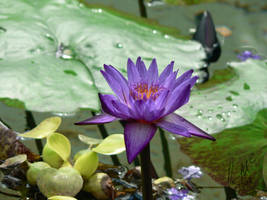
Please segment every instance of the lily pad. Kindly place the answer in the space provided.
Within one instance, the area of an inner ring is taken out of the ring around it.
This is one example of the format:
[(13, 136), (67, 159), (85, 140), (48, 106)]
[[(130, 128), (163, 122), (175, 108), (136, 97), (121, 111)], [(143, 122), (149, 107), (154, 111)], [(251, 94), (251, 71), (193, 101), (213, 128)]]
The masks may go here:
[(96, 147), (91, 150), (93, 151), (100, 154), (107, 155), (113, 155), (121, 153), (125, 151), (125, 147), (124, 138), (123, 134), (112, 134), (107, 137)]
[[(227, 128), (236, 127), (251, 123), (255, 118), (257, 113), (262, 109), (267, 108), (267, 78), (266, 80), (267, 72), (267, 63), (264, 61), (248, 60), (245, 62), (235, 62), (229, 63), (231, 68), (228, 72), (236, 75), (231, 75), (227, 81), (222, 81), (222, 76), (218, 76), (210, 80), (213, 82), (213, 86), (207, 82), (203, 87), (199, 86), (200, 90), (194, 90), (190, 98), (190, 102), (179, 109), (176, 112), (187, 119), (191, 122), (209, 133), (217, 133)], [(216, 84), (217, 81), (221, 84)]]
[(263, 177), (263, 163), (264, 157), (267, 152), (267, 109), (264, 109), (258, 112), (256, 119), (252, 123), (247, 125), (225, 130), (220, 133), (215, 135), (216, 141), (214, 142), (197, 138), (182, 138), (178, 140), (181, 145), (181, 149), (192, 158), (195, 163), (200, 166), (212, 177), (217, 181), (226, 186), (228, 186), (237, 190), (240, 195), (255, 195), (256, 190), (265, 190), (266, 188)]
[(147, 64), (156, 56), (161, 71), (171, 60), (175, 60), (175, 66), (181, 68), (182, 72), (191, 68), (198, 69), (203, 66), (204, 51), (199, 43), (192, 41), (185, 41), (163, 33), (156, 28), (117, 15), (104, 9), (88, 8), (74, 0), (53, 0), (32, 2), (27, 0), (16, 0), (11, 3), (7, 0), (2, 0), (1, 5), (0, 25), (5, 31), (0, 31), (0, 46), (2, 50), (0, 56), (1, 75), (0, 86), (0, 98), (12, 105), (17, 105), (17, 103), (12, 104), (10, 101), (22, 102), (27, 110), (46, 112), (74, 112), (81, 108), (95, 110), (100, 110), (97, 92), (110, 93), (112, 92), (99, 71), (104, 63), (116, 66), (121, 72), (125, 73), (127, 58), (136, 59), (139, 55), (146, 60)]
[(53, 133), (57, 130), (61, 123), (61, 118), (59, 117), (51, 117), (44, 120), (37, 126), (33, 129), (29, 131), (22, 134), (19, 134), (20, 136), (25, 137), (39, 139), (45, 138), (49, 136), (49, 135)]

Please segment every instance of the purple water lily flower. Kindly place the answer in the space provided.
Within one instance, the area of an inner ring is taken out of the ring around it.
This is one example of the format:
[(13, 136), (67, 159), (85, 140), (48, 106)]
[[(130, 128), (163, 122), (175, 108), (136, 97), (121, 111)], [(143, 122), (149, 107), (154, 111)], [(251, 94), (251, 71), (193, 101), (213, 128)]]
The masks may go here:
[(167, 192), (168, 194), (168, 198), (171, 200), (182, 200), (186, 197), (187, 197), (189, 191), (184, 189), (180, 190), (178, 190), (175, 188), (170, 188), (170, 190), (169, 188)]
[(77, 125), (98, 124), (108, 123), (117, 120), (124, 120), (126, 123), (124, 131), (124, 137), (128, 162), (131, 163), (150, 141), (156, 132), (158, 126), (170, 132), (187, 137), (193, 135), (213, 140), (215, 139), (182, 117), (173, 112), (185, 104), (189, 101), (190, 92), (198, 77), (192, 76), (193, 70), (188, 71), (176, 78), (178, 72), (173, 70), (174, 62), (171, 62), (159, 76), (156, 60), (154, 58), (152, 61), (148, 70), (139, 56), (135, 65), (131, 59), (128, 59), (127, 67), (128, 79), (127, 81), (120, 72), (110, 65), (104, 65), (104, 69), (101, 72), (116, 96), (107, 94), (99, 94), (100, 101), (103, 110), (102, 114), (93, 117), (77, 123)]
[(237, 55), (237, 58), (241, 60), (242, 61), (246, 61), (248, 59), (252, 59), (257, 60), (261, 59), (261, 56), (256, 54), (254, 54), (250, 51), (247, 50), (241, 53), (242, 54)]

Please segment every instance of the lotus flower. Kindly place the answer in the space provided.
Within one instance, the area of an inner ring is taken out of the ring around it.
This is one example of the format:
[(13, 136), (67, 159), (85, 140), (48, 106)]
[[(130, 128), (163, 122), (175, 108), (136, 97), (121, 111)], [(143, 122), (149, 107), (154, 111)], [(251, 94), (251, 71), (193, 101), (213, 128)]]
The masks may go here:
[(126, 80), (120, 72), (110, 65), (104, 65), (104, 69), (101, 72), (116, 96), (108, 94), (99, 94), (101, 105), (103, 110), (102, 114), (93, 117), (77, 123), (77, 125), (98, 124), (108, 123), (117, 120), (121, 120), (125, 121), (124, 133), (124, 137), (128, 162), (131, 163), (139, 153), (143, 150), (153, 137), (158, 127), (166, 130), (174, 134), (190, 137), (193, 135), (213, 140), (215, 139), (182, 117), (173, 112), (189, 101), (190, 92), (198, 77), (192, 76), (193, 70), (189, 70), (176, 79), (178, 71), (173, 71), (174, 62), (171, 62), (159, 76), (156, 59), (153, 59), (148, 70), (139, 56), (135, 65), (130, 58), (127, 64), (128, 81)]

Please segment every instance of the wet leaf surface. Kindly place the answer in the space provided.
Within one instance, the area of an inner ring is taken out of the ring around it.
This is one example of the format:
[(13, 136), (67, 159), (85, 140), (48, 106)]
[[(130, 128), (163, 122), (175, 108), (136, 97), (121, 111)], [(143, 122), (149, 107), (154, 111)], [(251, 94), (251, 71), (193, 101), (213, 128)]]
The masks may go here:
[(263, 162), (264, 156), (267, 152), (267, 119), (267, 108), (258, 112), (256, 119), (250, 124), (244, 126), (228, 129), (225, 130), (215, 135), (216, 141), (212, 142), (207, 140), (203, 140), (196, 138), (178, 139), (182, 150), (191, 157), (196, 164), (201, 167), (218, 182), (226, 186), (236, 189), (241, 195), (256, 194), (256, 190), (262, 190), (266, 189), (263, 178)]
[[(10, 101), (23, 102), (26, 109), (31, 111), (74, 112), (81, 108), (95, 110), (99, 110), (98, 92), (111, 93), (110, 89), (99, 71), (104, 64), (112, 64), (125, 74), (126, 70), (126, 62), (128, 57), (135, 59), (139, 56), (143, 57), (148, 64), (155, 56), (158, 60), (160, 72), (171, 60), (175, 60), (177, 67), (184, 71), (190, 68), (198, 69), (203, 65), (204, 51), (197, 42), (181, 40), (166, 34), (145, 24), (117, 16), (110, 12), (103, 9), (87, 8), (76, 1), (58, 1), (30, 2), (26, 0), (17, 0), (11, 4), (9, 0), (3, 0), (1, 4), (1, 14), (0, 25), (5, 30), (0, 35), (0, 46), (2, 50), (0, 62), (1, 70), (0, 91), (0, 97)], [(8, 85), (4, 84), (8, 81)]]

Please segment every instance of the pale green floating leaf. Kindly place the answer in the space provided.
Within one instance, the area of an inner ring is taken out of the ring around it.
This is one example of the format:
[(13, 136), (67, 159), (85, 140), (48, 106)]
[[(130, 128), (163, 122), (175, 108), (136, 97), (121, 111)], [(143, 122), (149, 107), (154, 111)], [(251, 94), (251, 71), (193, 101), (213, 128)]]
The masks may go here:
[(51, 117), (44, 120), (38, 125), (33, 129), (29, 131), (22, 134), (19, 134), (19, 136), (31, 138), (40, 139), (47, 137), (51, 134), (57, 130), (61, 123), (61, 118), (59, 117)]
[(102, 142), (103, 141), (102, 139), (98, 139), (86, 136), (79, 134), (78, 137), (80, 141), (84, 143), (89, 145), (89, 146), (98, 144)]
[(111, 64), (125, 74), (127, 58), (136, 59), (139, 55), (145, 59), (146, 64), (150, 63), (152, 58), (156, 58), (161, 72), (171, 60), (175, 60), (175, 69), (179, 66), (181, 73), (191, 68), (198, 69), (204, 65), (205, 52), (198, 42), (179, 39), (161, 32), (158, 26), (154, 26), (143, 20), (136, 21), (128, 19), (105, 9), (88, 8), (80, 5), (79, 1), (73, 0), (50, 0), (42, 1), (14, 0), (10, 5), (10, 0), (1, 0), (1, 27), (7, 31), (0, 32), (0, 64), (1, 68), (0, 91), (0, 100), (7, 102), (11, 105), (19, 106), (11, 101), (22, 102), (27, 110), (43, 112), (75, 112), (82, 108), (84, 109), (99, 110), (100, 106), (98, 98), (98, 93), (112, 92), (100, 72), (104, 64)]
[(64, 164), (64, 160), (58, 155), (59, 154), (54, 151), (54, 150), (49, 147), (47, 143), (46, 143), (42, 151), (42, 156), (43, 160), (51, 166), (51, 167), (59, 169), (57, 168), (59, 168)]
[(27, 159), (27, 155), (25, 154), (21, 154), (7, 159), (0, 165), (0, 168), (5, 168), (10, 166), (14, 166), (22, 163), (26, 161)]
[(53, 197), (49, 197), (48, 200), (78, 200), (76, 198), (68, 196), (51, 196)]
[(96, 147), (92, 149), (92, 151), (105, 155), (112, 155), (121, 153), (121, 152), (125, 151), (125, 147), (124, 138), (123, 134), (112, 134), (107, 137)]
[(96, 153), (92, 151), (87, 151), (89, 152), (84, 153), (78, 157), (74, 165), (74, 168), (86, 179), (87, 179), (94, 173), (98, 166), (98, 157)]
[(47, 139), (47, 144), (50, 149), (54, 151), (65, 161), (67, 161), (69, 159), (71, 151), (71, 146), (70, 142), (67, 137), (59, 133), (52, 133)]

